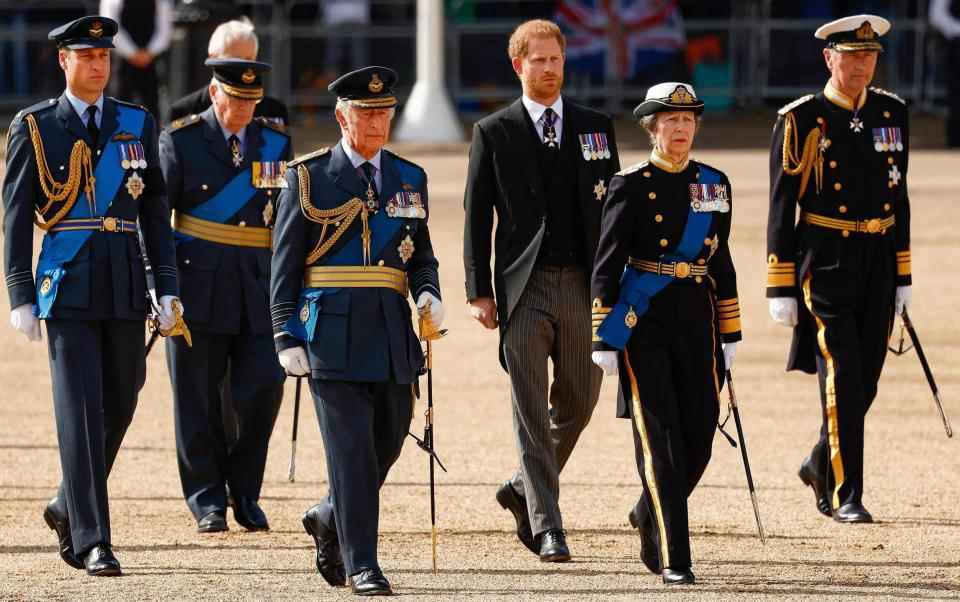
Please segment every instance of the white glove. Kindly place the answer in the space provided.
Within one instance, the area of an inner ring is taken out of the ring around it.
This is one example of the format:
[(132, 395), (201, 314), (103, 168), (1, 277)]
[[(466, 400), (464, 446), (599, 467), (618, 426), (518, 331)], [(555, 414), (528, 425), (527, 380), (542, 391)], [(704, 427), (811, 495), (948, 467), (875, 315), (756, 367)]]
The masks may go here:
[(160, 309), (159, 318), (160, 328), (165, 331), (169, 330), (175, 326), (176, 322), (176, 315), (173, 309), (172, 304), (177, 297), (170, 295), (165, 295), (160, 297)]
[(722, 348), (726, 369), (730, 370), (732, 367), (736, 353), (737, 342), (732, 342), (728, 343), (723, 343)]
[(19, 306), (11, 310), (10, 319), (11, 325), (18, 331), (22, 333), (32, 342), (41, 340), (40, 322), (34, 314), (35, 305), (28, 303)]
[(897, 315), (902, 315), (904, 311), (909, 312), (912, 299), (912, 287), (908, 285), (909, 286), (900, 286), (896, 288), (895, 305), (895, 311)]
[(299, 346), (281, 350), (278, 354), (279, 363), (284, 369), (288, 375), (297, 376), (306, 376), (310, 371), (309, 362), (304, 348)]
[(797, 300), (792, 297), (777, 297), (769, 299), (769, 312), (772, 319), (776, 322), (787, 327), (793, 327), (797, 325), (798, 321), (798, 307)]
[(439, 329), (443, 321), (445, 314), (445, 310), (442, 302), (429, 292), (422, 292), (417, 300), (417, 304), (418, 313), (422, 314), (427, 304), (429, 303), (430, 318), (434, 326)]
[(616, 351), (593, 351), (591, 355), (591, 361), (602, 369), (605, 375), (610, 376), (616, 375), (618, 372), (618, 360)]

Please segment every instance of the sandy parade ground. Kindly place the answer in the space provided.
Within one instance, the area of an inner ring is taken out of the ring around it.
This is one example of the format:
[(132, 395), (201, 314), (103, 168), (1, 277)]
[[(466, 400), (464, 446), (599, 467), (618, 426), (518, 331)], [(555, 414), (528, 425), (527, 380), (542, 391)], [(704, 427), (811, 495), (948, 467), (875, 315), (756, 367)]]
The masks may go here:
[[(738, 272), (744, 332), (734, 370), (767, 539), (765, 547), (757, 538), (739, 454), (718, 434), (711, 464), (689, 503), (696, 587), (667, 589), (638, 562), (639, 540), (626, 515), (639, 494), (629, 422), (614, 418), (616, 380), (605, 378), (600, 403), (561, 479), (561, 506), (574, 561), (563, 565), (542, 564), (515, 539), (512, 519), (494, 500), (495, 489), (516, 467), (507, 378), (496, 361), (496, 334), (472, 322), (465, 307), (461, 248), (466, 152), (396, 147), (403, 154), (424, 166), (430, 176), (431, 230), (441, 272), (449, 335), (435, 345), (436, 447), (450, 474), (439, 473), (437, 490), (440, 532), (439, 573), (431, 573), (427, 458), (410, 439), (381, 494), (380, 561), (398, 594), (409, 598), (484, 599), (533, 598), (548, 600), (610, 598), (741, 599), (745, 594), (793, 600), (856, 598), (960, 599), (960, 436), (947, 440), (915, 354), (888, 358), (880, 392), (866, 423), (866, 504), (878, 522), (859, 526), (838, 525), (816, 513), (812, 494), (795, 475), (819, 428), (820, 412), (815, 377), (783, 372), (790, 331), (770, 322), (764, 297), (768, 162), (765, 151), (704, 151), (696, 157), (727, 172), (733, 185), (734, 225), (730, 240)], [(296, 483), (287, 482), (293, 403), (292, 378), (274, 434), (261, 501), (274, 529), (268, 533), (247, 534), (230, 518), (229, 533), (200, 536), (182, 498), (176, 465), (171, 395), (164, 355), (158, 348), (149, 359), (147, 382), (109, 484), (114, 547), (127, 575), (117, 579), (94, 579), (63, 564), (41, 514), (60, 477), (45, 344), (30, 344), (4, 321), (0, 328), (0, 583), (0, 600), (88, 599), (109, 600), (195, 599), (223, 600), (345, 598), (350, 590), (331, 590), (314, 569), (312, 540), (301, 530), (300, 515), (326, 491), (326, 473), (315, 411), (304, 389)], [(960, 430), (960, 261), (960, 221), (956, 209), (960, 193), (960, 153), (916, 151), (911, 158), (909, 181), (913, 213), (913, 316), (955, 426)], [(644, 159), (645, 150), (622, 150), (623, 165)], [(413, 423), (414, 434), (422, 432), (422, 400)], [(7, 316), (7, 296), (0, 294), (0, 314)]]

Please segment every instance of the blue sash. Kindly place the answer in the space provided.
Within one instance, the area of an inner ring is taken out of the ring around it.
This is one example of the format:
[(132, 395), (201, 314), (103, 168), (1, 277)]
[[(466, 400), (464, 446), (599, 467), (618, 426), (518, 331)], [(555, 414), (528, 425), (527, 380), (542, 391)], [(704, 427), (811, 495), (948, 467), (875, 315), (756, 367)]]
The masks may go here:
[[(251, 168), (247, 167), (236, 175), (215, 195), (203, 203), (185, 212), (189, 215), (201, 219), (218, 223), (224, 223), (242, 209), (256, 193), (257, 189), (253, 186)], [(279, 161), (284, 147), (288, 138), (263, 127), (261, 131), (265, 141), (261, 157), (265, 161)], [(195, 238), (175, 231), (175, 241), (177, 245)]]
[[(597, 330), (597, 336), (616, 349), (623, 349), (630, 337), (632, 330), (625, 322), (627, 314), (632, 309), (638, 318), (648, 310), (650, 299), (663, 290), (675, 277), (638, 271), (627, 266), (621, 278), (619, 299)], [(712, 224), (712, 212), (695, 212), (691, 206), (680, 243), (672, 250), (663, 256), (662, 261), (681, 261), (690, 262), (698, 255), (703, 247), (705, 238)], [(722, 181), (720, 173), (701, 164), (699, 184), (718, 184)]]
[[(48, 318), (57, 296), (59, 285), (66, 274), (65, 265), (73, 259), (92, 234), (92, 230), (48, 232), (44, 238), (37, 268), (37, 295), (38, 317), (42, 319)], [(118, 141), (111, 140), (104, 149), (94, 174), (95, 180), (96, 212), (90, 215), (86, 193), (81, 192), (72, 208), (65, 217), (69, 219), (104, 216), (109, 209), (125, 176), (125, 171), (116, 159)], [(138, 109), (117, 105), (118, 128), (106, 135), (112, 136), (117, 131), (129, 132), (137, 138), (141, 137), (146, 113)]]

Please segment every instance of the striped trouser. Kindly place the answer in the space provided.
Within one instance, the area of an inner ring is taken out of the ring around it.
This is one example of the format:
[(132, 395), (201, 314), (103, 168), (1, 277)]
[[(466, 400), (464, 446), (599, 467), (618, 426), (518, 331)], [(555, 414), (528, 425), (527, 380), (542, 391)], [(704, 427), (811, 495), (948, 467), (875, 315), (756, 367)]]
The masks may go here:
[[(533, 536), (550, 529), (563, 528), (559, 508), (559, 474), (570, 456), (580, 434), (589, 421), (598, 398), (602, 373), (591, 361), (591, 313), (587, 275), (581, 268), (547, 268), (534, 270), (512, 315), (503, 337), (504, 354), (511, 380), (514, 423), (520, 466), (511, 483), (526, 500)], [(548, 383), (548, 357), (553, 363), (553, 381)]]

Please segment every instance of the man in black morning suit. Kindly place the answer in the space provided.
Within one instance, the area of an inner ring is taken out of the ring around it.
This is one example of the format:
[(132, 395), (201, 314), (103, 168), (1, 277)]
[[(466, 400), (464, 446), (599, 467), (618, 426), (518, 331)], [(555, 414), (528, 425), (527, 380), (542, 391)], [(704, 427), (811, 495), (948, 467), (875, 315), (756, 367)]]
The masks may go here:
[(425, 363), (419, 341), (413, 329), (408, 295), (412, 292), (421, 318), (439, 327), (443, 317), (437, 268), (427, 223), (429, 209), (424, 169), (384, 149), (397, 102), (393, 91), (398, 75), (390, 68), (374, 66), (347, 73), (328, 86), (337, 96), (336, 115), (343, 137), (333, 149), (322, 149), (292, 161), (279, 203), (272, 265), (271, 308), (277, 351), (287, 373), (309, 377), (326, 453), (330, 495), (305, 513), (303, 524), (316, 543), (316, 568), (331, 586), (344, 586), (348, 576), (354, 594), (381, 595), (393, 592), (377, 561), (379, 491), (401, 451), (412, 417), (415, 383)]
[[(474, 127), (465, 196), (464, 261), (467, 295), (473, 316), (487, 328), (500, 328), (500, 360), (511, 377), (514, 425), (520, 468), (496, 493), (497, 502), (515, 516), (519, 540), (545, 562), (570, 560), (559, 509), (559, 475), (590, 418), (599, 393), (602, 372), (590, 362), (591, 339), (589, 281), (600, 230), (601, 209), (609, 179), (620, 169), (611, 118), (561, 97), (565, 39), (556, 24), (537, 19), (520, 25), (510, 38), (509, 53), (524, 95), (510, 106), (479, 121)], [(491, 273), (491, 235), (495, 213), (497, 220), (494, 267)], [(548, 384), (547, 358), (554, 362), (554, 380)]]
[[(63, 478), (57, 495), (45, 509), (44, 520), (57, 532), (60, 554), (64, 561), (93, 575), (119, 575), (122, 569), (112, 552), (106, 481), (136, 406), (138, 392), (145, 378), (144, 323), (148, 306), (143, 262), (136, 236), (138, 219), (156, 278), (161, 330), (168, 331), (178, 322), (177, 277), (165, 189), (157, 155), (157, 129), (153, 118), (144, 108), (103, 96), (110, 70), (110, 50), (117, 23), (109, 19), (90, 15), (50, 31), (49, 38), (58, 44), (58, 60), (67, 78), (63, 96), (38, 103), (18, 113), (9, 129), (3, 189), (6, 281), (10, 299), (12, 325), (32, 340), (40, 340), (39, 318), (46, 322), (54, 405)], [(46, 232), (34, 279), (32, 259), (34, 221)]]
[[(226, 530), (225, 510), (228, 503), (233, 507), (235, 520), (248, 530), (267, 530), (270, 524), (258, 503), (271, 433), (281, 403), (284, 375), (274, 351), (268, 305), (271, 233), (278, 194), (284, 183), (285, 162), (292, 156), (289, 137), (266, 120), (253, 117), (254, 107), (263, 94), (262, 73), (270, 69), (266, 63), (234, 59), (207, 59), (215, 74), (209, 90), (214, 104), (204, 112), (174, 122), (160, 137), (160, 155), (171, 207), (175, 212), (176, 242), (182, 294), (189, 309), (184, 317), (193, 334), (192, 347), (177, 339), (168, 340), (167, 355), (174, 394), (178, 464), (185, 499), (202, 533)], [(237, 438), (226, 434), (221, 408), (227, 405), (236, 416)], [(229, 390), (230, 403), (222, 402)]]

